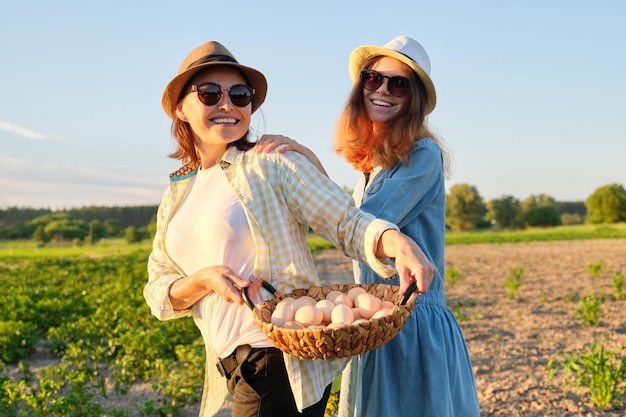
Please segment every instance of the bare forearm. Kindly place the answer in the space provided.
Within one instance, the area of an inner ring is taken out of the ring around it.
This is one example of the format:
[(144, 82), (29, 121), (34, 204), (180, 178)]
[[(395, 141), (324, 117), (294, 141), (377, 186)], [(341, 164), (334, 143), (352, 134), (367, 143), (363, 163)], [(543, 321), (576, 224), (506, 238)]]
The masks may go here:
[(182, 278), (176, 281), (170, 286), (169, 297), (174, 309), (181, 310), (188, 309), (203, 297), (214, 292), (229, 302), (235, 302), (241, 304), (244, 302), (241, 294), (241, 289), (250, 285), (250, 282), (240, 277), (232, 271), (229, 267), (222, 265), (205, 267), (190, 275)]
[(389, 229), (382, 233), (377, 245), (376, 256), (379, 258), (395, 258), (398, 249), (398, 245), (402, 244), (403, 238), (402, 232), (393, 229)]
[(212, 289), (208, 288), (202, 281), (197, 279), (197, 276), (192, 275), (190, 276), (184, 277), (176, 281), (170, 286), (169, 297), (173, 307), (177, 310), (183, 310), (189, 308), (204, 296), (211, 293)]
[(380, 258), (394, 258), (396, 266), (401, 283), (401, 293), (404, 294), (411, 281), (415, 281), (417, 285), (417, 291), (420, 293), (425, 293), (429, 286), (437, 270), (414, 240), (394, 229), (387, 229), (381, 236), (377, 245), (376, 256)]

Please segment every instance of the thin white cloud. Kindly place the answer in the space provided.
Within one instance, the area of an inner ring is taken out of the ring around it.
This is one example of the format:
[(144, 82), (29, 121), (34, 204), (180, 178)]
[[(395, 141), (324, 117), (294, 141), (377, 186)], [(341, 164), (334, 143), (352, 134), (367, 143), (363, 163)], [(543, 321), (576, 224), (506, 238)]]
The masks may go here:
[(0, 154), (0, 172), (6, 171), (7, 172), (17, 169), (17, 168), (26, 167), (25, 165), (26, 161), (9, 155), (4, 154)]
[(24, 138), (41, 141), (42, 140), (60, 140), (52, 136), (36, 132), (29, 129), (1, 120), (0, 121), (0, 129), (17, 135)]

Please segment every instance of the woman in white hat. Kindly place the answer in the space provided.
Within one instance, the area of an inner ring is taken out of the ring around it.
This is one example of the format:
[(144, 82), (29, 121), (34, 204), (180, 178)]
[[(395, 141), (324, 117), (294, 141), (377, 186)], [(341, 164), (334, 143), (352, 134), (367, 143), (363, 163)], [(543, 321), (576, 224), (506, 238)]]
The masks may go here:
[[(444, 183), (449, 161), (444, 147), (427, 125), (425, 117), (435, 109), (436, 91), (430, 76), (430, 60), (424, 48), (412, 38), (400, 35), (383, 46), (361, 46), (352, 52), (349, 62), (350, 77), (355, 84), (336, 130), (335, 149), (363, 174), (355, 189), (355, 198), (361, 209), (398, 225), (401, 231), (414, 239), (437, 268), (436, 275), (424, 296), (418, 298), (412, 315), (396, 338), (381, 348), (355, 359), (344, 375), (341, 395), (342, 415), (371, 416), (386, 416), (479, 417), (479, 409), (472, 368), (464, 339), (455, 317), (446, 306), (444, 287), (445, 209), (446, 192)], [(377, 283), (383, 281), (369, 266), (360, 263), (355, 269), (357, 282)]]
[[(401, 231), (416, 241), (436, 267), (437, 272), (425, 295), (418, 297), (412, 315), (397, 336), (384, 346), (353, 359), (343, 374), (340, 398), (340, 416), (376, 417), (387, 416), (454, 417), (479, 417), (479, 409), (472, 368), (464, 339), (456, 319), (446, 306), (444, 286), (445, 208), (446, 195), (444, 182), (449, 162), (444, 146), (427, 126), (425, 117), (435, 109), (436, 91), (430, 76), (430, 60), (424, 48), (412, 38), (400, 35), (383, 46), (360, 46), (352, 52), (349, 62), (349, 72), (354, 85), (337, 125), (334, 144), (336, 151), (363, 174), (354, 191), (355, 200), (361, 209), (398, 225)], [(355, 262), (355, 281), (361, 283), (389, 283), (367, 265)], [(279, 138), (266, 138), (259, 148), (267, 152), (279, 143), (288, 142), (278, 152), (292, 149), (304, 153), (310, 152), (299, 144)], [(391, 282), (400, 285), (396, 276)]]
[[(255, 324), (251, 310), (243, 301), (240, 291), (249, 286), (252, 299), (271, 298), (270, 293), (261, 298), (257, 291), (264, 279), (283, 293), (320, 284), (307, 241), (309, 227), (355, 258), (365, 262), (381, 276), (401, 275), (402, 293), (415, 281), (420, 292), (425, 291), (435, 272), (433, 266), (413, 240), (400, 233), (396, 226), (357, 209), (351, 197), (311, 165), (308, 159), (297, 153), (258, 153), (250, 150), (255, 146), (249, 133), (251, 114), (260, 108), (266, 96), (267, 83), (262, 73), (250, 67), (239, 64), (230, 51), (218, 42), (207, 42), (190, 52), (164, 91), (162, 105), (172, 122), (172, 133), (178, 145), (172, 157), (181, 160), (183, 166), (171, 175), (158, 211), (157, 229), (148, 263), (148, 282), (144, 289), (144, 296), (154, 315), (161, 320), (192, 316), (206, 344), (206, 374), (200, 416), (213, 416), (218, 412), (229, 392), (233, 396), (232, 417), (299, 416), (323, 417), (332, 381), (345, 366), (346, 360), (299, 360), (276, 349)], [(388, 258), (395, 258), (395, 266), (389, 263)]]

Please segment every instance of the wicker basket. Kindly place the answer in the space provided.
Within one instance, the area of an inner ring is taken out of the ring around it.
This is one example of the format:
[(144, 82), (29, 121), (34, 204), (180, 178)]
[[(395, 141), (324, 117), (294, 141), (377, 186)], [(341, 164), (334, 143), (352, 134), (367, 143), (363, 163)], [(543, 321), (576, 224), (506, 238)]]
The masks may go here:
[[(253, 311), (255, 322), (261, 330), (281, 351), (302, 359), (327, 359), (344, 358), (365, 353), (370, 350), (381, 347), (397, 335), (412, 312), (415, 300), (413, 293), (414, 287), (409, 289), (404, 297), (399, 294), (399, 287), (386, 284), (340, 284), (325, 286), (313, 286), (308, 289), (297, 289), (288, 295), (276, 290), (265, 281), (262, 285), (274, 295), (274, 299), (265, 301), (260, 306), (255, 306), (250, 300), (246, 290), (243, 291), (244, 298)], [(349, 289), (358, 286), (364, 288), (367, 292), (374, 295), (382, 300), (392, 301), (397, 307), (392, 314), (363, 323), (343, 326), (337, 328), (291, 329), (280, 327), (271, 323), (271, 315), (279, 301), (287, 297), (298, 298), (305, 295), (310, 296), (317, 300), (324, 299), (329, 292), (335, 290), (347, 293)]]

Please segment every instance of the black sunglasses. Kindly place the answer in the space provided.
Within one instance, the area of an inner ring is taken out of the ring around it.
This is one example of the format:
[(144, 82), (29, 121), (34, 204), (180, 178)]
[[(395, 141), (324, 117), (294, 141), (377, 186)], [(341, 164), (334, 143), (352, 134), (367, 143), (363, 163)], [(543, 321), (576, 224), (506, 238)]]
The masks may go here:
[(223, 91), (226, 90), (231, 101), (236, 107), (244, 107), (251, 103), (254, 93), (254, 89), (244, 84), (236, 84), (228, 88), (224, 88), (218, 84), (210, 82), (208, 82), (195, 85), (191, 85), (187, 91), (188, 93), (197, 90), (198, 98), (203, 104), (211, 106), (219, 103), (223, 96)]
[(388, 79), (388, 90), (393, 96), (400, 97), (407, 95), (409, 93), (411, 85), (410, 81), (407, 77), (397, 76), (391, 77), (383, 75), (374, 70), (367, 69), (360, 72), (361, 87), (369, 91), (376, 91), (383, 83), (385, 78)]

